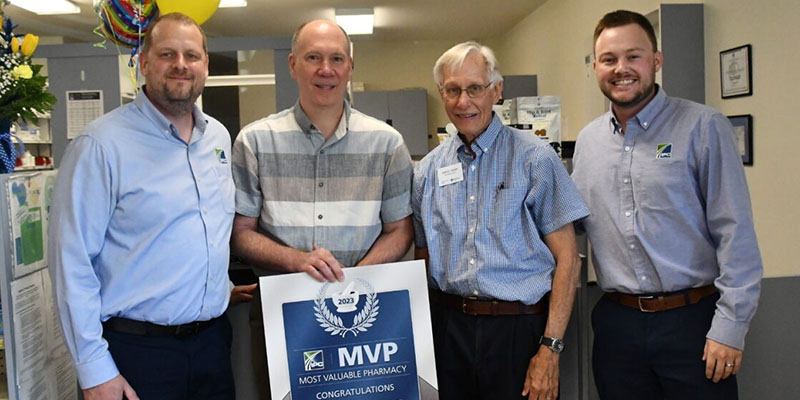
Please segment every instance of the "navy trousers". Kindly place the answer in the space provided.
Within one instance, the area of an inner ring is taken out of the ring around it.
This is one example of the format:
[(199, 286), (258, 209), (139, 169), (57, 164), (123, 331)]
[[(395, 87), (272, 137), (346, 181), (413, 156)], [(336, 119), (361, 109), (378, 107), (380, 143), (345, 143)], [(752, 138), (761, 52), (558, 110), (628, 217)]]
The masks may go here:
[(109, 344), (109, 350), (121, 374), (133, 388), (141, 400), (235, 400), (235, 393), (230, 354), (232, 336), (231, 327), (227, 317), (223, 316), (198, 334), (184, 338), (141, 336), (105, 330), (103, 335)]
[(719, 294), (705, 298), (696, 304), (661, 312), (647, 313), (621, 305), (603, 296), (593, 309), (592, 324), (594, 332), (593, 367), (595, 382), (601, 399), (608, 400), (695, 400), (733, 400), (738, 399), (736, 377), (732, 376), (717, 383), (705, 377), (705, 363), (702, 359), (707, 333), (710, 327)]
[(530, 359), (537, 351), (539, 347), (538, 341), (544, 331), (547, 319), (546, 314), (505, 316), (473, 316), (436, 304), (432, 306), (432, 325), (440, 400), (521, 400), (524, 381)]

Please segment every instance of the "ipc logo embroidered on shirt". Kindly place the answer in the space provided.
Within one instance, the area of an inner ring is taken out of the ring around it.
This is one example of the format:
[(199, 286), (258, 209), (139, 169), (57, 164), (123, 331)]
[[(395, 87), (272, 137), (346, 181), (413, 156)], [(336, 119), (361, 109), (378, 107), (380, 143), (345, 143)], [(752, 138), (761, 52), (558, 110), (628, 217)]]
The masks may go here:
[(657, 147), (656, 158), (659, 159), (670, 159), (671, 157), (672, 149), (672, 145), (673, 144), (670, 143), (666, 144), (658, 144)]
[(226, 156), (225, 151), (222, 149), (217, 148), (215, 151), (217, 157), (220, 164), (228, 164), (228, 160)]

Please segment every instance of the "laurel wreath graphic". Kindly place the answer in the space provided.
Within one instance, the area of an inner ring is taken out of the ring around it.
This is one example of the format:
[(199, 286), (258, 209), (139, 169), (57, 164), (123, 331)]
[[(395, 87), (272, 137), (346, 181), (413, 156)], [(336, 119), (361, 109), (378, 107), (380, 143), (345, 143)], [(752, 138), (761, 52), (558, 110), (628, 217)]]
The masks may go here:
[(330, 283), (325, 283), (320, 290), (315, 300), (314, 313), (317, 321), (322, 328), (333, 336), (340, 335), (343, 339), (347, 333), (352, 333), (355, 337), (361, 332), (366, 332), (368, 328), (372, 326), (376, 319), (379, 308), (377, 296), (373, 288), (370, 283), (362, 279), (357, 279), (367, 290), (365, 304), (361, 311), (354, 317), (352, 327), (345, 326), (341, 318), (330, 311), (327, 306), (325, 300), (325, 293)]

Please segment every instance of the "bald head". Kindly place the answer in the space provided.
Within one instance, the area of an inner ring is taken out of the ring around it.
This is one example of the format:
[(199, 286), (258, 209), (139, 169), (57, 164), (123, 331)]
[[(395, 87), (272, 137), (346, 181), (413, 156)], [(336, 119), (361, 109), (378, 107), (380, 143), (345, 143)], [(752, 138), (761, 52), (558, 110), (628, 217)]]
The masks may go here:
[(319, 19), (306, 22), (299, 26), (294, 33), (292, 39), (292, 53), (297, 53), (299, 46), (307, 31), (314, 31), (321, 34), (338, 36), (343, 40), (344, 48), (347, 49), (347, 54), (350, 54), (350, 46), (351, 42), (349, 36), (340, 26), (331, 21)]

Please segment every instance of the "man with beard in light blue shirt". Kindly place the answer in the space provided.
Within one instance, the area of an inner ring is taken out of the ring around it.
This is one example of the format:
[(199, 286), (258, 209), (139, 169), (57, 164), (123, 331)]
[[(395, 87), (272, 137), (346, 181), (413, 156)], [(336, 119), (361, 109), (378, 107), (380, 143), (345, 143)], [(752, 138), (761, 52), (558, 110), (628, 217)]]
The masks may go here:
[(231, 328), (224, 315), (233, 288), (227, 276), (234, 205), (234, 189), (229, 161), (230, 136), (221, 123), (201, 112), (194, 102), (202, 92), (209, 69), (205, 35), (194, 21), (182, 14), (166, 14), (154, 22), (144, 42), (139, 65), (147, 83), (133, 102), (110, 112), (89, 125), (68, 147), (56, 182), (50, 220), (49, 253), (52, 277), (67, 345), (72, 355), (85, 399), (234, 399), (234, 389), (230, 361)]

